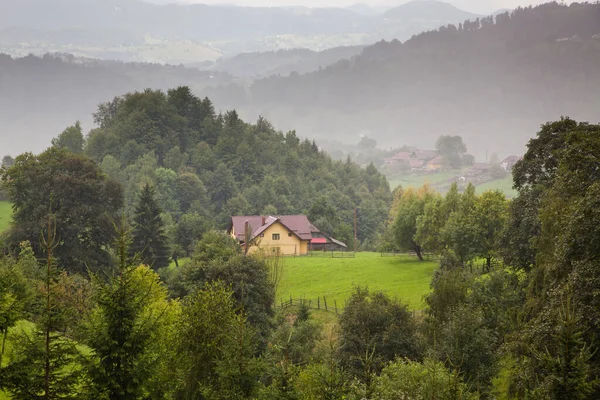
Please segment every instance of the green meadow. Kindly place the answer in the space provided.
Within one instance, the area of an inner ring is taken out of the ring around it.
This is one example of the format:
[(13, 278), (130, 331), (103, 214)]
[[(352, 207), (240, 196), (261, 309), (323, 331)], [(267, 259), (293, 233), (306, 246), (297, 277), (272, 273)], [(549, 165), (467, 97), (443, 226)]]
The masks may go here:
[(4, 201), (0, 201), (0, 232), (1, 232), (7, 229), (12, 219), (12, 211), (10, 202)]
[(437, 261), (427, 261), (421, 262), (414, 256), (402, 255), (398, 257), (382, 257), (380, 253), (357, 253), (355, 258), (332, 258), (329, 252), (319, 256), (288, 258), (283, 258), (283, 275), (278, 288), (277, 302), (289, 300), (290, 298), (312, 300), (314, 306), (319, 296), (323, 307), (323, 296), (327, 299), (328, 307), (334, 307), (335, 302), (341, 309), (352, 292), (355, 285), (366, 286), (371, 290), (379, 290), (406, 303), (413, 310), (420, 310), (425, 307), (423, 298), (430, 290), (430, 284), (433, 272), (437, 265)]

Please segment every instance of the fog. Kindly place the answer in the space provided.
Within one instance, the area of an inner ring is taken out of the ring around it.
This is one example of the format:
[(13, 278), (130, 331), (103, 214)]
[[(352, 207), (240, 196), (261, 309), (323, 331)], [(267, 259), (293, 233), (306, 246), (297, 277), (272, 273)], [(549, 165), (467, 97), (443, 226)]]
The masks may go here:
[[(224, 39), (235, 29), (223, 26), (218, 30), (197, 22), (206, 10), (182, 20), (177, 19), (190, 9), (165, 9), (133, 2), (127, 18), (95, 2), (112, 30), (129, 26), (132, 37), (153, 29), (145, 18), (136, 19), (136, 11), (164, 16), (160, 35), (183, 38), (214, 37), (206, 46), (227, 43), (255, 53), (238, 56), (233, 50), (217, 62), (187, 63), (202, 69), (91, 60), (67, 39), (64, 49), (77, 50), (76, 56), (18, 58), (26, 44), (0, 40), (0, 51), (14, 56), (0, 56), (0, 153), (14, 156), (25, 151), (39, 152), (50, 145), (50, 139), (79, 119), (87, 130), (93, 128), (92, 115), (98, 104), (131, 91), (152, 88), (165, 90), (180, 85), (190, 85), (196, 95), (211, 97), (219, 112), (234, 108), (249, 121), (264, 115), (280, 130), (295, 129), (300, 137), (356, 143), (366, 133), (386, 148), (408, 145), (431, 147), (440, 134), (461, 134), (478, 159), (484, 159), (487, 151), (502, 155), (522, 153), (525, 145), (542, 123), (565, 115), (596, 123), (600, 96), (600, 46), (599, 5), (546, 6), (495, 19), (484, 18), (476, 25), (462, 24), (475, 2), (463, 1), (465, 11), (442, 7), (434, 10), (438, 17), (413, 23), (410, 12), (431, 12), (430, 3), (413, 3), (419, 6), (400, 10), (400, 17), (388, 13), (385, 18), (356, 16), (348, 22), (346, 10), (299, 17), (289, 12), (215, 7), (210, 12), (226, 21), (243, 21), (235, 25), (236, 39)], [(351, 36), (352, 29), (361, 29), (363, 44), (324, 52), (294, 50), (263, 52), (255, 45), (269, 43), (268, 51), (286, 47), (289, 42), (273, 43), (292, 35), (297, 41), (308, 38), (331, 47), (347, 45), (338, 38)], [(0, 15), (0, 33), (9, 32), (18, 39), (20, 33), (10, 23), (34, 26), (37, 13), (27, 20), (27, 9), (16, 4), (13, 16)], [(124, 44), (114, 47), (132, 49), (134, 59), (142, 62), (150, 49), (168, 49), (169, 39), (162, 43)], [(55, 47), (44, 43), (47, 31), (21, 28), (37, 40), (40, 56)], [(46, 28), (70, 38), (68, 20), (48, 19)], [(455, 27), (409, 39), (414, 34), (441, 26), (440, 15)], [(490, 8), (515, 6), (513, 1), (486, 2)], [(103, 41), (104, 57), (120, 54)], [(75, 20), (86, 8), (68, 7)], [(282, 25), (294, 33), (284, 37), (276, 34)], [(377, 43), (383, 36), (389, 40), (396, 37), (405, 42)], [(251, 5), (270, 5), (256, 1)], [(87, 36), (78, 37), (85, 44)]]

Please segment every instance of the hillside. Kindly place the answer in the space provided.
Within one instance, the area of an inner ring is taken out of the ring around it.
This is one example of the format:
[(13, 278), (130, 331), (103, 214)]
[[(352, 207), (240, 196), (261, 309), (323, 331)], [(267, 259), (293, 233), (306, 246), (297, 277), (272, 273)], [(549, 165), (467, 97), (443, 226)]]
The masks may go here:
[(305, 73), (312, 72), (330, 65), (344, 59), (349, 59), (359, 54), (363, 48), (362, 46), (348, 46), (319, 51), (314, 51), (307, 49), (301, 49), (281, 50), (274, 52), (250, 53), (244, 53), (228, 58), (221, 59), (209, 69), (224, 72), (240, 77), (264, 77), (272, 75), (277, 75), (286, 76), (293, 72), (300, 73)]
[(87, 128), (91, 126), (93, 111), (99, 103), (111, 99), (117, 94), (125, 91), (142, 90), (146, 88), (163, 89), (188, 83), (195, 91), (200, 91), (208, 85), (231, 82), (233, 78), (226, 74), (202, 71), (180, 67), (148, 64), (132, 64), (84, 59), (76, 59), (70, 56), (36, 58), (32, 56), (15, 59), (0, 53), (0, 148), (3, 155), (8, 154), (15, 156), (26, 151), (39, 152), (50, 145), (50, 139), (58, 134), (67, 126), (80, 119)]
[[(231, 56), (243, 52), (273, 51), (281, 49), (306, 48), (317, 50), (345, 46), (370, 44), (382, 39), (407, 39), (412, 35), (448, 23), (457, 21), (455, 13), (463, 13), (453, 9), (448, 13), (448, 3), (433, 2), (415, 18), (397, 18), (376, 12), (358, 12), (352, 8), (260, 7), (247, 7), (228, 5), (182, 4), (153, 4), (139, 0), (52, 0), (0, 1), (0, 51), (15, 55), (42, 54), (49, 52), (68, 52), (94, 58), (114, 58), (124, 61), (143, 61), (192, 64), (204, 61), (215, 61), (223, 54)], [(181, 46), (193, 46), (193, 50), (181, 51)]]
[(452, 21), (461, 22), (470, 19), (475, 19), (482, 16), (461, 10), (449, 3), (442, 2), (435, 0), (423, 0), (411, 2), (392, 8), (384, 13), (384, 17), (397, 20), (424, 20)]
[(301, 135), (357, 142), (359, 133), (366, 133), (384, 145), (414, 144), (416, 136), (423, 145), (431, 145), (440, 134), (460, 134), (474, 151), (475, 158), (482, 159), (492, 137), (498, 154), (520, 153), (541, 122), (568, 115), (581, 120), (594, 119), (600, 102), (600, 75), (597, 70), (600, 60), (600, 5), (575, 3), (569, 7), (554, 3), (498, 15), (421, 34), (406, 42), (382, 42), (366, 48), (358, 57), (313, 73), (285, 78), (272, 77), (258, 81), (244, 92), (233, 87), (216, 91), (211, 95), (217, 105), (238, 108), (247, 118), (261, 114), (285, 128), (295, 127)]

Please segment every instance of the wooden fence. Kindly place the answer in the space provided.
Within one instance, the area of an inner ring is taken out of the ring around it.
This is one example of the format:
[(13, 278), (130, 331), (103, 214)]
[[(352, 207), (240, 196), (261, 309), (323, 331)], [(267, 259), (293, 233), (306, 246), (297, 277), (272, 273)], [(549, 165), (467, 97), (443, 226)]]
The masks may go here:
[(306, 306), (310, 309), (314, 309), (323, 310), (327, 312), (335, 312), (337, 315), (339, 312), (338, 304), (336, 299), (331, 300), (327, 300), (326, 296), (318, 297), (315, 299), (307, 299), (303, 298), (299, 299), (294, 299), (291, 295), (290, 298), (286, 300), (281, 299), (280, 304), (281, 308), (284, 309), (294, 306)]

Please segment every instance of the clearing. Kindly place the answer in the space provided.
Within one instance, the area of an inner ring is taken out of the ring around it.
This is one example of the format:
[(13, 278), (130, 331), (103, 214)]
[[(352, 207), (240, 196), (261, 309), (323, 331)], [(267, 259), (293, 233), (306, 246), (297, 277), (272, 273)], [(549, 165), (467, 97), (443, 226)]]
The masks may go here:
[(10, 223), (12, 219), (12, 212), (11, 203), (6, 201), (0, 201), (0, 232), (4, 231), (8, 228)]
[[(462, 170), (451, 170), (442, 172), (428, 173), (411, 173), (391, 175), (387, 176), (390, 184), (390, 188), (393, 189), (400, 185), (406, 188), (410, 187), (417, 188), (423, 186), (426, 182), (434, 189), (442, 194), (446, 192), (450, 186), (452, 180)], [(507, 198), (512, 198), (516, 196), (516, 192), (512, 187), (512, 175), (510, 174), (502, 178), (475, 185), (477, 192), (481, 193), (487, 190), (501, 190), (505, 194)]]
[(433, 272), (437, 266), (437, 261), (429, 261), (419, 262), (415, 256), (402, 255), (395, 257), (381, 257), (380, 253), (356, 253), (356, 258), (332, 258), (330, 253), (325, 253), (319, 256), (305, 257), (283, 257), (283, 275), (278, 290), (277, 302), (289, 300), (291, 296), (294, 300), (301, 299), (311, 300), (314, 307), (319, 296), (323, 308), (323, 296), (325, 296), (329, 307), (334, 307), (334, 299), (337, 304), (338, 308), (342, 308), (356, 285), (368, 286), (370, 290), (381, 290), (391, 297), (395, 297), (408, 304), (410, 310), (420, 310), (426, 308), (422, 297), (430, 292), (430, 284)]

